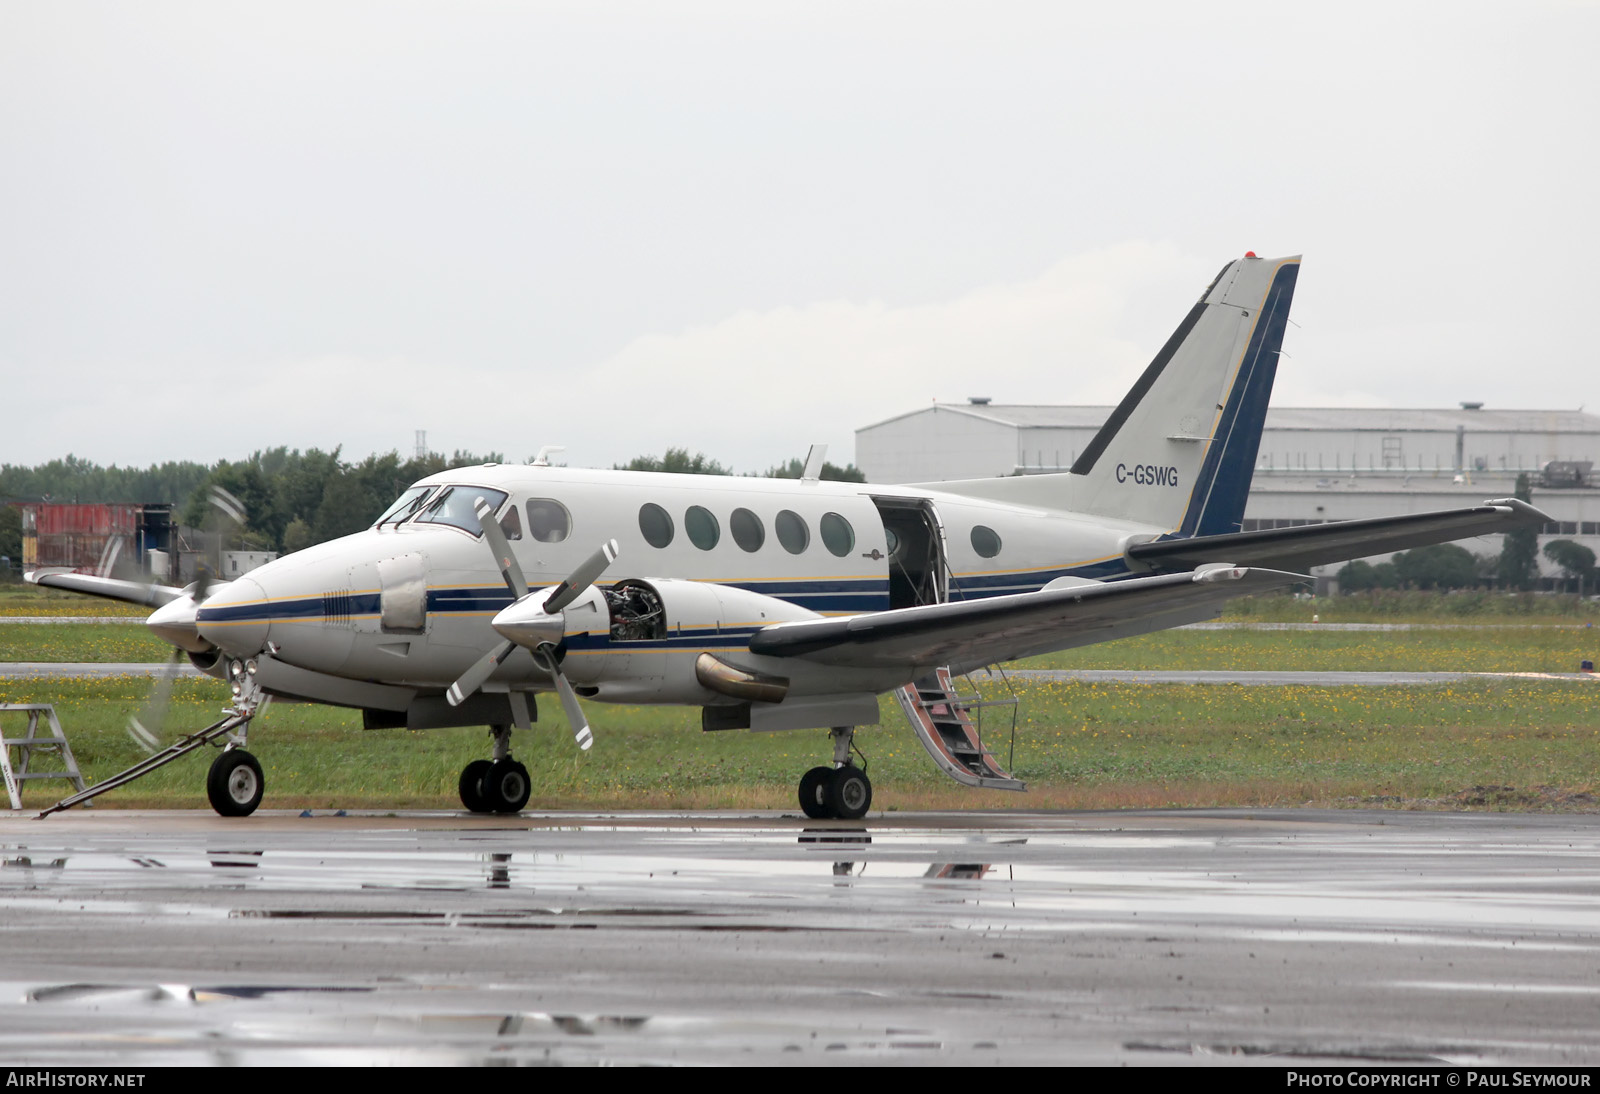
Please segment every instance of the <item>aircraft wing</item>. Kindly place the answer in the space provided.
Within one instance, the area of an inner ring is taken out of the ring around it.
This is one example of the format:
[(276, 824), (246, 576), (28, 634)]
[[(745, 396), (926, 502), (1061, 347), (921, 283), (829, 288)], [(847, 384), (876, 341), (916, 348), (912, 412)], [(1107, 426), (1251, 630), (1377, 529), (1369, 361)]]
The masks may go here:
[(1088, 583), (1021, 594), (884, 611), (845, 618), (785, 622), (765, 628), (752, 636), (748, 647), (755, 653), (834, 666), (924, 668), (949, 665), (956, 673), (998, 662), (1135, 635), (1214, 617), (1229, 598), (1308, 580), (1306, 575), (1254, 568), (1210, 567), (1186, 573)]
[(162, 606), (184, 595), (183, 590), (169, 586), (153, 585), (63, 571), (42, 570), (25, 572), (24, 580), (29, 583), (47, 587), (61, 588), (80, 593), (152, 607)]
[(1204, 565), (1263, 566), (1301, 569), (1485, 534), (1505, 533), (1525, 524), (1541, 525), (1552, 518), (1521, 499), (1488, 500), (1481, 506), (1424, 513), (1140, 543), (1127, 548), (1127, 557), (1158, 570), (1191, 569)]

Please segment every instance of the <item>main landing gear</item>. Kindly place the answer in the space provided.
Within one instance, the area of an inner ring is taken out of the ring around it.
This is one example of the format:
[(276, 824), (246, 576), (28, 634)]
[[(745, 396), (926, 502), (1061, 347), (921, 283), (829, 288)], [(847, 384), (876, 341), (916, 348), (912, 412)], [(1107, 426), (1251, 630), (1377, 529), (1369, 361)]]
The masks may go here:
[(864, 768), (850, 762), (854, 727), (835, 727), (830, 731), (834, 744), (834, 765), (811, 768), (800, 780), (798, 792), (801, 809), (808, 818), (856, 820), (864, 816), (870, 808), (872, 797), (871, 783)]
[(458, 786), (459, 795), (464, 807), (472, 813), (517, 813), (526, 805), (531, 793), (531, 781), (526, 767), (511, 757), (509, 750), (510, 726), (491, 726), (494, 739), (494, 760), (474, 760), (463, 769)]

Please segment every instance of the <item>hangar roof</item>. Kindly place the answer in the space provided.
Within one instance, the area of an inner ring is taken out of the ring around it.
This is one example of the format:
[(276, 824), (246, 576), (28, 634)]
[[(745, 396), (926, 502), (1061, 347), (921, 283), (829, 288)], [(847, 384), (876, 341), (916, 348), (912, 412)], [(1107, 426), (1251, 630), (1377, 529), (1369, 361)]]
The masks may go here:
[[(1268, 430), (1369, 430), (1393, 433), (1408, 431), (1453, 432), (1460, 426), (1471, 432), (1547, 433), (1600, 433), (1600, 416), (1573, 410), (1428, 408), (1371, 408), (1353, 407), (1307, 408), (1270, 407), (1264, 424)], [(1022, 428), (1097, 428), (1111, 414), (1112, 406), (936, 403), (930, 408), (921, 408), (861, 427), (860, 432), (932, 410), (955, 413)]]

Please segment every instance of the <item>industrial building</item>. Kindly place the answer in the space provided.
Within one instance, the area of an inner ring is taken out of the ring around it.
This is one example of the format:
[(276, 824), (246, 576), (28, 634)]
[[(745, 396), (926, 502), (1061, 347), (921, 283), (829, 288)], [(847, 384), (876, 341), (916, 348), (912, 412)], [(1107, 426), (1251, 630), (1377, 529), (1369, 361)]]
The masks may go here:
[(21, 516), (23, 570), (64, 567), (85, 572), (113, 573), (143, 570), (148, 553), (169, 551), (172, 537), (171, 505), (40, 502), (13, 503)]
[[(1574, 410), (1499, 410), (1467, 402), (1454, 409), (1269, 408), (1244, 520), (1244, 530), (1454, 508), (1512, 495), (1518, 474), (1529, 474), (1534, 503), (1552, 516), (1539, 540), (1572, 539), (1600, 554), (1600, 491), (1591, 470), (1600, 459), (1600, 417)], [(1066, 471), (1113, 410), (1110, 406), (997, 405), (977, 397), (965, 403), (937, 403), (856, 430), (856, 463), (870, 482), (905, 483)], [(1499, 553), (1500, 536), (1463, 541), (1461, 545), (1479, 556)], [(1559, 572), (1540, 554), (1540, 563), (1549, 577)], [(1326, 579), (1338, 567), (1318, 571)]]
[(171, 504), (77, 503), (33, 501), (9, 503), (20, 512), (22, 540), (21, 570), (65, 568), (84, 573), (185, 584), (194, 580), (202, 563), (228, 580), (277, 558), (276, 552), (225, 550), (217, 534), (174, 525)]

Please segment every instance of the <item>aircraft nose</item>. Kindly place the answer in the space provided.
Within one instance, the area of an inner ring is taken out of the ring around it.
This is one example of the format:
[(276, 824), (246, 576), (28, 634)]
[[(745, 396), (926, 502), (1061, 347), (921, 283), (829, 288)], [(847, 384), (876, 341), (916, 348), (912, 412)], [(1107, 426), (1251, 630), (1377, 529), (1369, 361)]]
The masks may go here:
[(241, 577), (214, 590), (194, 613), (199, 635), (228, 654), (239, 657), (249, 657), (261, 651), (266, 643), (270, 619), (268, 602), (262, 586), (249, 577)]

